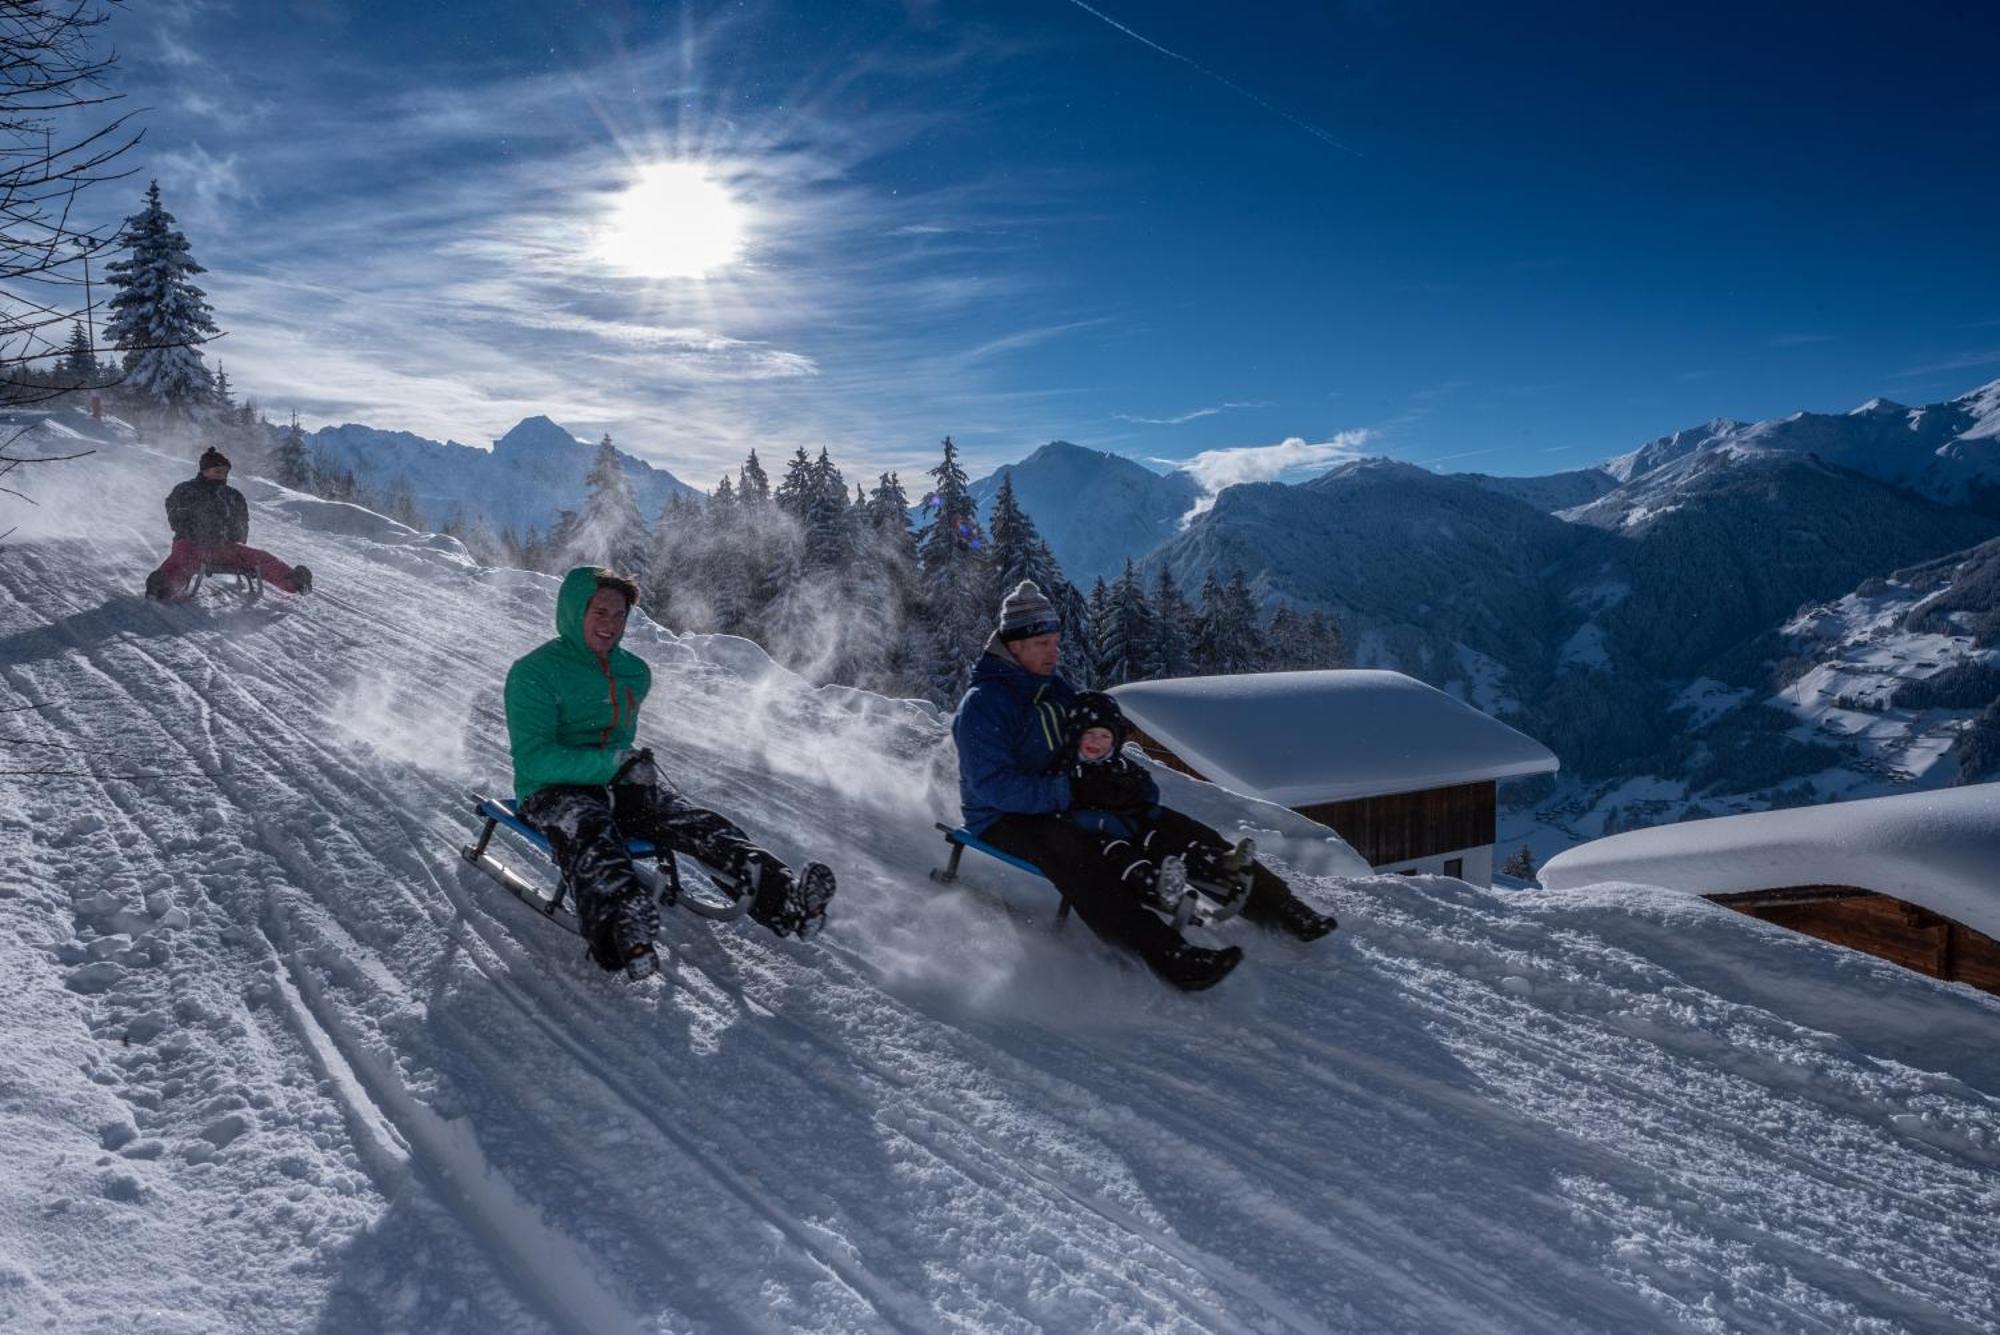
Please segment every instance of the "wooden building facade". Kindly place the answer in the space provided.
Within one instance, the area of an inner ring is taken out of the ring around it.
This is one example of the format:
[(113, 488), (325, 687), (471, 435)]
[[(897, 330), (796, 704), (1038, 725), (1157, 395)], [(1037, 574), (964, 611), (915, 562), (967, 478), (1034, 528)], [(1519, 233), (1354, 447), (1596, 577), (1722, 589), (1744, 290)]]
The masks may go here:
[[(1295, 805), (1293, 809), (1335, 831), (1372, 867), (1408, 874), (1431, 872), (1490, 885), (1497, 826), (1497, 781), (1488, 779), (1412, 791), (1379, 794)], [(1213, 781), (1136, 724), (1132, 739), (1156, 762), (1202, 781)]]
[(1813, 937), (1855, 949), (1946, 981), (1963, 982), (1986, 991), (2000, 993), (2000, 941), (1932, 911), (1888, 895), (1853, 886), (1815, 885), (1706, 896), (1714, 902)]

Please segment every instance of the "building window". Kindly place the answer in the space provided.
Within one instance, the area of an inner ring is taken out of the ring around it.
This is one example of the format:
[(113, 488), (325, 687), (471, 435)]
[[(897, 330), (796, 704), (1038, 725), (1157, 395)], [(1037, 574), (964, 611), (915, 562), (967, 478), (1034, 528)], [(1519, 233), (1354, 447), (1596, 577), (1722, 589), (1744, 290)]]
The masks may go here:
[(1461, 857), (1445, 860), (1443, 867), (1443, 874), (1449, 877), (1462, 879), (1464, 872), (1464, 861)]

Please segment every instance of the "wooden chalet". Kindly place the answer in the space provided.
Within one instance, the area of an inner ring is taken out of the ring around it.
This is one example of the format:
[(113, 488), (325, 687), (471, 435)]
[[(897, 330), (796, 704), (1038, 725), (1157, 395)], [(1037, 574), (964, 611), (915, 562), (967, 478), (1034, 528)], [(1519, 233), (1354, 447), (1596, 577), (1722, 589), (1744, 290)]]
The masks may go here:
[(1445, 693), (1399, 673), (1379, 670), (1335, 670), (1156, 680), (1120, 686), (1113, 691), (1146, 753), (1162, 764), (1241, 793), (1280, 803), (1332, 828), (1374, 868), (1407, 874), (1434, 872), (1486, 884), (1492, 880), (1498, 780), (1556, 771), (1558, 758), (1534, 740)]
[(1937, 977), (2000, 994), (2000, 783), (1702, 820), (1615, 835), (1570, 849), (1545, 864), (1540, 879), (1550, 889), (1604, 882), (1632, 882), (1688, 891), (1743, 913)]

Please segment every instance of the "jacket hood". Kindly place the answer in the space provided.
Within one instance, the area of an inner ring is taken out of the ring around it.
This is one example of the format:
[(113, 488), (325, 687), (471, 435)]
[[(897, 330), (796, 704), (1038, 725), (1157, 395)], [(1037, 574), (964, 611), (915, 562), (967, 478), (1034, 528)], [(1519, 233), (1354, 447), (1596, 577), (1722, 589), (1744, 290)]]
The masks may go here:
[(584, 617), (589, 603), (596, 591), (598, 576), (607, 573), (602, 567), (579, 566), (567, 571), (560, 586), (556, 606), (556, 627), (559, 638), (572, 647), (594, 659), (597, 655), (588, 647), (583, 634)]

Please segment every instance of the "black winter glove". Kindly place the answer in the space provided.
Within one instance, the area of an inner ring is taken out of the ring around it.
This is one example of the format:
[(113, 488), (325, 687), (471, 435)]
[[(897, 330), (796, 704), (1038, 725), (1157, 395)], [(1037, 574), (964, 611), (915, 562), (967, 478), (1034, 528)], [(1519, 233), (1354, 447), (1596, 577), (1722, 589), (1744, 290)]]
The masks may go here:
[(1070, 772), (1072, 807), (1120, 812), (1143, 809), (1151, 799), (1146, 775), (1138, 767), (1119, 764), (1077, 764)]
[(662, 777), (649, 748), (627, 751), (624, 761), (611, 779), (612, 785), (630, 784), (651, 787), (660, 786)]

